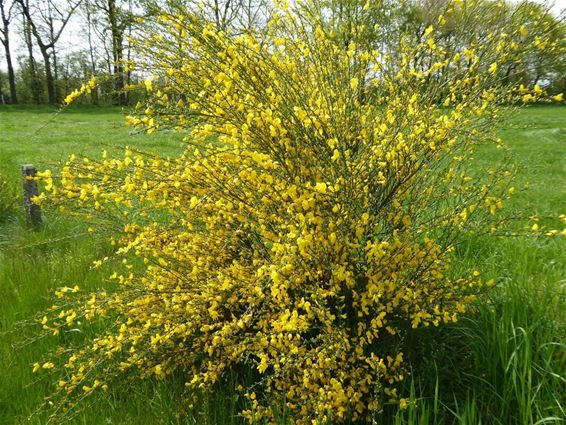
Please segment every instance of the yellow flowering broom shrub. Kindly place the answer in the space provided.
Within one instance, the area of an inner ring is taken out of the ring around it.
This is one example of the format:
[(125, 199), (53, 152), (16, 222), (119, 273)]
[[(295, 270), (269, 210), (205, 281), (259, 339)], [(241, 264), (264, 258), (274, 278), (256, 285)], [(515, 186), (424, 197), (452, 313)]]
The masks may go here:
[(127, 120), (137, 130), (185, 132), (186, 150), (179, 158), (164, 158), (128, 149), (123, 158), (80, 159), (73, 156), (56, 177), (43, 174), (52, 202), (67, 206), (67, 211), (122, 230), (113, 242), (122, 261), (105, 290), (82, 295), (75, 287), (58, 289), (60, 300), (40, 322), (45, 330), (56, 335), (85, 321), (100, 321), (107, 326), (89, 343), (34, 367), (56, 370), (58, 381), (52, 399), (62, 409), (74, 408), (76, 402), (126, 378), (163, 378), (174, 373), (183, 377), (190, 392), (211, 388), (233, 370), (255, 370), (256, 380), (242, 390), (249, 401), (244, 413), (250, 420), (273, 420), (285, 408), (298, 424), (368, 418), (390, 401), (407, 406), (395, 385), (407, 375), (403, 352), (405, 337), (416, 328), (457, 321), (486, 283), (477, 271), (458, 268), (455, 247), (462, 235), (492, 230), (507, 190), (506, 170), (475, 170), (470, 165), (477, 145), (498, 142), (493, 133), (499, 102), (513, 97), (499, 89), (496, 72), (480, 60), (484, 56), (511, 60), (521, 42), (496, 33), (482, 45), (438, 47), (435, 26), (428, 27), (423, 43), (401, 43), (397, 52), (363, 48), (355, 42), (358, 28), (340, 26), (314, 3), (294, 6), (279, 4), (262, 31), (236, 34), (220, 31), (197, 14), (171, 6), (160, 11), (159, 18), (137, 42), (141, 57), (136, 66), (146, 73), (146, 99)]

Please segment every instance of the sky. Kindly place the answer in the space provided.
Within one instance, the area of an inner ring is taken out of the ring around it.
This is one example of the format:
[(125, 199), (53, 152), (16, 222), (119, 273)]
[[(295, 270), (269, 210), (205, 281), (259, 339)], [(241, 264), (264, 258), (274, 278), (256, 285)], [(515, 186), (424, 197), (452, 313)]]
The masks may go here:
[[(83, 33), (85, 33), (82, 22), (82, 17), (75, 15), (70, 20), (58, 44), (59, 55), (64, 55), (80, 49), (86, 47), (86, 40)], [(14, 64), (17, 68), (17, 57), (23, 53), (23, 41), (19, 32), (19, 26), (16, 22), (11, 28), (11, 32), (12, 56)], [(566, 11), (566, 0), (533, 0), (540, 3), (547, 3), (552, 5), (552, 11), (557, 15)], [(6, 71), (5, 57), (3, 47), (0, 51), (0, 71)], [(39, 56), (37, 59), (40, 60)]]
[[(553, 8), (553, 11), (557, 14), (559, 14), (562, 10), (566, 9), (566, 0), (555, 0)], [(544, 1), (538, 1), (536, 2), (544, 3)]]

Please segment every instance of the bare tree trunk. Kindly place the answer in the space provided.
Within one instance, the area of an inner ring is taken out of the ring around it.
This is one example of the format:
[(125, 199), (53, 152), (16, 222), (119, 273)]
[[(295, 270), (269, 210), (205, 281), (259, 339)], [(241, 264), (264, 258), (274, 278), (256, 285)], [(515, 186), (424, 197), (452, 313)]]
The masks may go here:
[[(45, 80), (47, 88), (48, 100), (50, 104), (57, 104), (57, 96), (54, 77), (51, 62), (51, 57), (50, 48), (55, 55), (55, 46), (68, 22), (74, 12), (79, 6), (82, 0), (78, 0), (71, 5), (70, 9), (63, 14), (56, 10), (61, 17), (62, 23), (59, 29), (55, 32), (52, 16), (52, 9), (49, 10), (49, 17), (43, 21), (48, 24), (50, 30), (49, 34), (42, 33), (41, 28), (33, 20), (28, 1), (22, 0), (17, 0), (26, 19), (29, 24), (30, 30), (34, 37), (39, 48), (44, 61), (45, 71)], [(48, 7), (51, 8), (53, 7), (52, 3), (48, 2)], [(47, 42), (43, 41), (46, 37), (49, 41)]]
[[(130, 63), (132, 47), (130, 41), (132, 33), (132, 26), (130, 23), (127, 28), (128, 31), (127, 36), (128, 41), (127, 46), (126, 59), (128, 64)], [(128, 67), (128, 72), (127, 70), (125, 75), (126, 81), (126, 85), (131, 85), (131, 76), (132, 74), (131, 67)], [(132, 0), (128, 0), (128, 12), (131, 17), (133, 11)], [(127, 104), (129, 100), (128, 92), (125, 91), (125, 100)]]
[(64, 93), (69, 93), (70, 90), (69, 85), (69, 77), (70, 73), (69, 69), (70, 65), (69, 61), (66, 61), (64, 71)]
[[(86, 7), (87, 31), (87, 36), (89, 48), (90, 70), (93, 76), (97, 74), (97, 68), (96, 64), (94, 47), (93, 43), (92, 34), (92, 15), (91, 6), (89, 2), (87, 2)], [(91, 97), (93, 105), (98, 105), (99, 101), (98, 96), (98, 90), (96, 87), (91, 93)]]
[(15, 74), (11, 54), (10, 44), (9, 39), (7, 33), (4, 41), (3, 39), (3, 45), (4, 45), (6, 61), (8, 74), (8, 78), (10, 93), (10, 103), (14, 104), (18, 104), (16, 89)]
[(2, 90), (2, 75), (0, 72), (0, 105), (6, 104), (5, 103), (5, 102)]
[[(52, 104), (56, 104), (56, 99), (54, 86), (54, 82), (51, 65), (49, 51), (50, 46), (44, 43), (32, 18), (29, 7), (29, 3), (24, 3), (23, 0), (19, 0), (22, 11), (28, 23), (30, 32), (33, 34), (40, 51), (43, 58), (45, 70), (45, 80), (47, 89), (48, 103)], [(28, 45), (30, 55), (32, 55), (31, 41)]]
[(18, 103), (16, 90), (15, 75), (12, 61), (10, 43), (9, 27), (12, 15), (12, 6), (6, 12), (6, 4), (4, 0), (0, 0), (0, 8), (2, 24), (2, 28), (0, 32), (3, 36), (0, 40), (4, 46), (8, 75), (8, 79), (10, 94), (10, 103), (14, 104)]
[(40, 51), (42, 55), (44, 61), (45, 73), (45, 79), (47, 90), (48, 99), (48, 103), (53, 105), (57, 104), (56, 91), (55, 89), (54, 78), (51, 65), (51, 61), (48, 49), (46, 49), (44, 45), (39, 45)]
[(53, 74), (54, 86), (54, 96), (57, 103), (60, 97), (58, 91), (57, 82), (59, 79), (58, 72), (57, 53), (55, 47), (54, 37), (55, 37), (54, 29), (54, 25), (52, 16), (49, 16), (48, 22), (49, 30), (49, 37), (52, 48), (50, 56), (52, 57)]
[[(53, 24), (53, 17), (49, 15), (49, 41), (53, 46), (51, 54), (53, 58), (53, 76), (56, 84), (59, 79), (59, 71), (57, 68), (57, 51), (55, 48), (55, 41), (54, 43), (55, 36), (55, 30)], [(55, 97), (59, 98), (57, 91), (57, 86), (55, 86)]]
[(36, 104), (40, 104), (40, 92), (39, 88), (37, 71), (35, 58), (33, 54), (33, 45), (31, 31), (29, 23), (24, 15), (23, 17), (24, 31), (24, 37), (26, 45), (28, 52), (28, 58), (30, 69), (30, 88), (33, 100)]
[(115, 0), (108, 0), (108, 17), (110, 25), (112, 40), (113, 72), (114, 76), (114, 88), (115, 92), (114, 96), (117, 104), (122, 105), (126, 105), (126, 98), (124, 88), (124, 76), (123, 53), (123, 29), (118, 20), (118, 12)]
[(216, 28), (219, 30), (221, 26), (220, 17), (220, 13), (219, 0), (214, 0), (214, 12), (216, 24)]

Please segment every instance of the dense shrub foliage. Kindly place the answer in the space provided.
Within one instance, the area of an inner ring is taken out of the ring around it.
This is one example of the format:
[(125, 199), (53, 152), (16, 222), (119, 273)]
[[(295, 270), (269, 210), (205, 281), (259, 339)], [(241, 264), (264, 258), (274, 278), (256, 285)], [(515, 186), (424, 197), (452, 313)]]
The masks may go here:
[[(332, 13), (312, 3), (298, 6), (279, 5), (261, 32), (230, 33), (218, 30), (200, 16), (172, 7), (160, 11), (159, 19), (138, 43), (143, 58), (137, 65), (149, 75), (144, 84), (148, 97), (127, 120), (134, 129), (185, 131), (187, 148), (179, 158), (162, 158), (129, 150), (122, 159), (70, 159), (57, 178), (42, 174), (51, 198), (70, 211), (122, 229), (114, 242), (124, 264), (113, 274), (110, 289), (73, 298), (77, 289), (63, 288), (56, 293), (62, 298), (41, 321), (44, 329), (57, 335), (64, 328), (84, 325), (83, 320), (110, 323), (94, 341), (34, 368), (61, 370), (54, 399), (62, 409), (127, 377), (165, 377), (174, 373), (183, 377), (189, 389), (210, 388), (232, 371), (256, 370), (254, 380), (241, 388), (249, 402), (244, 414), (252, 420), (275, 419), (284, 407), (299, 424), (368, 418), (390, 401), (406, 407), (407, 401), (395, 386), (408, 374), (403, 355), (406, 336), (416, 328), (456, 321), (487, 283), (478, 272), (454, 264), (454, 246), (463, 234), (494, 231), (498, 212), (509, 191), (507, 170), (471, 171), (474, 150), (480, 143), (499, 143), (492, 133), (500, 102), (519, 96), (537, 97), (540, 87), (504, 92), (499, 89), (498, 61), (512, 61), (524, 40), (520, 33), (489, 33), (481, 43), (442, 45), (435, 40), (446, 19), (426, 29), (422, 43), (408, 43), (401, 37), (397, 56), (357, 41), (364, 28), (332, 19)], [(474, 11), (453, 1), (446, 13), (465, 15)]]

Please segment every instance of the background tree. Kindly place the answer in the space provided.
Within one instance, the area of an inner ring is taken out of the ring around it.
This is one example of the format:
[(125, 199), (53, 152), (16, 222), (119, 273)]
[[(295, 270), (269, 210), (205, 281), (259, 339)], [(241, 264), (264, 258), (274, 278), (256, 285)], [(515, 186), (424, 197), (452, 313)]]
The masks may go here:
[[(197, 13), (204, 19), (215, 24), (216, 30), (239, 34), (253, 28), (259, 28), (265, 26), (268, 15), (273, 6), (273, 2), (269, 0), (208, 0), (204, 1), (188, 0), (177, 0), (175, 3), (180, 9)], [(163, 2), (152, 0), (144, 1), (144, 8), (148, 11), (157, 10), (161, 7)]]
[[(501, 29), (508, 35), (519, 35), (515, 40), (522, 48), (520, 56), (510, 61), (498, 61), (496, 75), (507, 84), (519, 83), (531, 88), (537, 84), (554, 95), (566, 90), (566, 58), (561, 53), (566, 42), (566, 31), (563, 17), (556, 16), (547, 5), (527, 1), (518, 3), (508, 0), (492, 1), (405, 0), (401, 2), (390, 0), (314, 0), (308, 2), (307, 13), (317, 17), (309, 22), (307, 29), (314, 31), (318, 23), (339, 38), (344, 46), (379, 50), (390, 63), (401, 67), (401, 38), (416, 44), (426, 41), (429, 28), (435, 34), (435, 43), (444, 49), (447, 58), (468, 46), (476, 49)], [(130, 104), (132, 93), (124, 89), (142, 76), (133, 72), (130, 64), (136, 60), (130, 41), (139, 32), (136, 16), (156, 17), (162, 2), (155, 0), (0, 0), (5, 19), (0, 22), (0, 41), (10, 43), (6, 62), (13, 61), (12, 72), (5, 65), (4, 94), (7, 101), (9, 92), (17, 89), (19, 102), (57, 102), (72, 83), (84, 77), (84, 60), (88, 60), (89, 75), (107, 76), (99, 80), (99, 86), (80, 102)], [(241, 35), (266, 26), (274, 1), (267, 0), (174, 0), (178, 7), (191, 13), (231, 36)], [(422, 71), (431, 68), (430, 56), (421, 55), (411, 58), (413, 67)], [(500, 59), (496, 53), (492, 58), (481, 57), (481, 66), (487, 67)], [(69, 28), (80, 26), (85, 29), (70, 42)], [(441, 69), (436, 73), (427, 75), (427, 79), (442, 79), (448, 70)], [(362, 102), (369, 88), (359, 81)], [(6, 21), (11, 22), (9, 39), (3, 36), (7, 31)], [(41, 67), (37, 62), (36, 57), (40, 52), (43, 58)], [(34, 27), (42, 42), (38, 43)], [(75, 64), (67, 61), (80, 60)]]
[(13, 16), (15, 3), (10, 0), (0, 0), (0, 15), (1, 21), (0, 30), (0, 41), (4, 47), (5, 56), (7, 68), (8, 79), (10, 94), (10, 102), (14, 104), (18, 103), (16, 89), (15, 74), (12, 59), (10, 41), (10, 26)]
[(563, 17), (557, 17), (551, 13), (547, 6), (532, 2), (528, 2), (515, 5), (511, 5), (509, 22), (514, 31), (519, 32), (524, 39), (529, 42), (530, 48), (525, 49), (522, 62), (509, 64), (504, 77), (508, 79), (513, 79), (527, 86), (538, 84), (549, 87), (555, 92), (559, 92), (565, 89), (566, 67), (566, 59), (563, 53), (566, 46), (566, 26)]
[(4, 97), (3, 94), (3, 90), (2, 86), (3, 82), (3, 76), (1, 71), (0, 73), (0, 105), (5, 103)]
[[(22, 32), (22, 36), (26, 49), (27, 58), (20, 65), (20, 77), (23, 81), (25, 90), (30, 92), (30, 97), (34, 103), (39, 104), (41, 101), (41, 91), (40, 76), (38, 70), (38, 66), (34, 55), (33, 38), (30, 24), (24, 13), (20, 11), (21, 12)], [(29, 0), (25, 0), (27, 7), (29, 7)]]
[[(94, 28), (94, 10), (91, 0), (85, 0), (82, 5), (81, 12), (82, 17), (86, 24), (86, 37), (87, 45), (86, 50), (88, 54), (88, 61), (91, 75), (98, 75), (99, 71), (100, 53), (96, 41), (96, 34)], [(93, 90), (91, 94), (93, 104), (99, 104), (98, 90)]]
[(27, 1), (23, 0), (16, 0), (20, 6), (23, 14), (27, 20), (30, 29), (35, 39), (44, 61), (45, 71), (45, 80), (47, 89), (48, 101), (51, 104), (56, 104), (58, 100), (56, 90), (54, 70), (57, 67), (52, 65), (52, 59), (56, 58), (56, 45), (60, 38), (71, 17), (80, 4), (82, 0), (70, 1), (64, 4), (65, 8), (61, 7), (52, 0), (44, 0), (35, 4), (33, 9)]
[[(134, 23), (134, 4), (132, 0), (91, 0), (88, 6), (88, 18), (92, 25), (93, 31), (97, 32), (98, 37), (102, 42), (103, 49), (106, 51), (108, 71), (113, 75), (114, 87), (114, 93), (113, 97), (116, 104), (123, 105), (127, 104), (127, 94), (124, 89), (127, 79), (125, 64), (124, 60), (127, 59), (129, 47), (127, 34), (131, 31), (131, 28)], [(93, 37), (91, 32), (88, 37)], [(107, 46), (107, 40), (111, 42)]]

